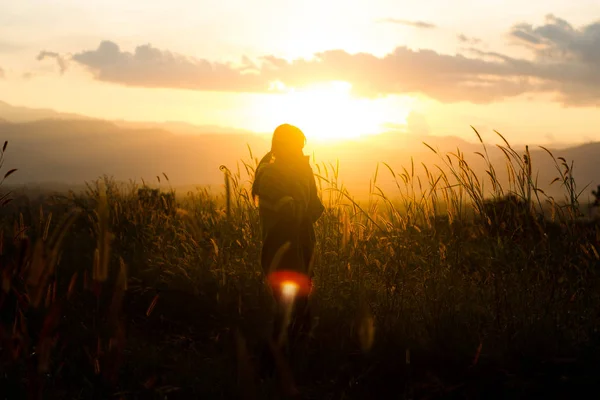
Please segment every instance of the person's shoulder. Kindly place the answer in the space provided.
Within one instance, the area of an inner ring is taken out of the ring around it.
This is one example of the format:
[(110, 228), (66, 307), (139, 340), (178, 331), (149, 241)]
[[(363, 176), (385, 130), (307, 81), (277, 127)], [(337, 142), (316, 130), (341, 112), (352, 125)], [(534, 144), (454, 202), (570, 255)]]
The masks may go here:
[(281, 166), (274, 163), (267, 163), (260, 166), (259, 167), (256, 172), (256, 175), (261, 177), (261, 180), (266, 181), (277, 180), (281, 180), (284, 175), (285, 175), (282, 170)]
[(259, 165), (256, 170), (257, 174), (259, 171), (263, 173), (266, 172), (266, 173), (277, 170), (277, 166), (276, 163), (270, 162), (265, 163), (259, 164)]

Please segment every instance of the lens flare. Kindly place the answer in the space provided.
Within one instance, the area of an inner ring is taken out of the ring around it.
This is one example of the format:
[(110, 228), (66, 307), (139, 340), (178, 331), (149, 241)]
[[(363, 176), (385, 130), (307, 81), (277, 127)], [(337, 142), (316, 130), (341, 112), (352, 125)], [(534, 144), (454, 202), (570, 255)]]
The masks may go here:
[(267, 277), (269, 284), (275, 293), (277, 297), (292, 298), (299, 296), (308, 296), (312, 288), (312, 283), (311, 278), (307, 275), (299, 272), (287, 270), (281, 270), (270, 273)]
[(281, 283), (281, 293), (284, 298), (288, 300), (292, 300), (296, 295), (297, 294), (299, 289), (299, 285), (297, 283), (290, 281), (285, 281)]

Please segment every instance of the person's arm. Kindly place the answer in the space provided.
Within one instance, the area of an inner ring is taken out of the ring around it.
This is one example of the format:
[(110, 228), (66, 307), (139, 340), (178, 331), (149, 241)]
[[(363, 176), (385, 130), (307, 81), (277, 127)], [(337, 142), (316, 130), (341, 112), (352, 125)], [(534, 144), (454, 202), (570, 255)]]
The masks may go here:
[(252, 185), (251, 193), (253, 198), (258, 197), (258, 188), (261, 178), (262, 172), (265, 166), (269, 164), (272, 158), (272, 151), (268, 151), (262, 158), (258, 164), (255, 171), (254, 177), (254, 181)]

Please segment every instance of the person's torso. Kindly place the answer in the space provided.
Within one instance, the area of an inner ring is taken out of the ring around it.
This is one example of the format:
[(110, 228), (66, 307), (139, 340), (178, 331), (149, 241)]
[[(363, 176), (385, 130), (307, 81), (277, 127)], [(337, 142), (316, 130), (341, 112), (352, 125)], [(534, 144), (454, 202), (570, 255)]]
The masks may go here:
[[(259, 210), (264, 239), (268, 234), (273, 234), (289, 236), (294, 234), (294, 230), (301, 229), (306, 226), (307, 213), (311, 197), (311, 182), (315, 178), (306, 158), (296, 163), (275, 162), (262, 166), (261, 177), (260, 193), (264, 199), (259, 195)], [(286, 198), (293, 198), (293, 206), (297, 223), (281, 222), (280, 214), (273, 208), (285, 202)]]
[(276, 202), (285, 197), (289, 197), (293, 198), (295, 205), (305, 212), (308, 207), (311, 196), (311, 180), (315, 180), (312, 171), (307, 160), (303, 159), (294, 163), (280, 162), (276, 161), (270, 164), (265, 165), (263, 173), (265, 184), (261, 185), (261, 192), (272, 202)]

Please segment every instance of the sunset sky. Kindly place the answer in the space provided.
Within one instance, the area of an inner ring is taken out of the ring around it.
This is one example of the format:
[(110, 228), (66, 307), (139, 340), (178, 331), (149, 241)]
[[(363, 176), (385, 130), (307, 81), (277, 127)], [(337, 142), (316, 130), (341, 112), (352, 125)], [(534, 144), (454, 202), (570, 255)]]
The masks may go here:
[(549, 0), (541, 3), (516, 0), (449, 1), (441, 0), (404, 1), (398, 0), (211, 1), (193, 0), (148, 1), (134, 0), (4, 0), (0, 2), (0, 100), (16, 105), (42, 107), (112, 119), (173, 121), (220, 125), (266, 132), (285, 121), (302, 127), (309, 137), (346, 137), (388, 129), (471, 138), (470, 124), (487, 133), (496, 128), (514, 142), (580, 142), (600, 139), (600, 0)]

